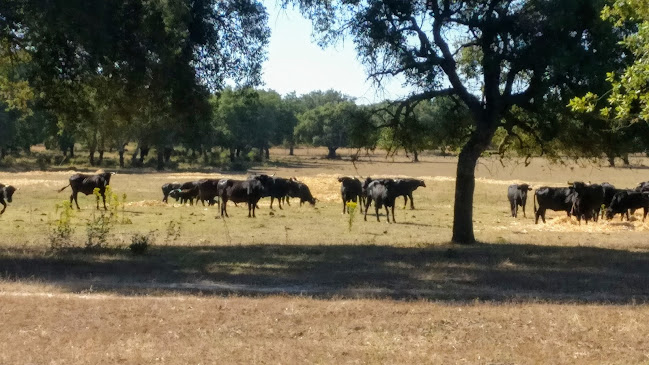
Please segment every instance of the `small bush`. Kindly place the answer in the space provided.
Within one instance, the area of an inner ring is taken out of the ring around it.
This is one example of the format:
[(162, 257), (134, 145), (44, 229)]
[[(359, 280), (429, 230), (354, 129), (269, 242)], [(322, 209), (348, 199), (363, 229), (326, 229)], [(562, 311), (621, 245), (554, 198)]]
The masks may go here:
[(348, 202), (346, 203), (348, 210), (349, 215), (348, 224), (348, 228), (349, 232), (351, 232), (355, 215), (356, 208), (358, 203), (354, 202)]
[(141, 255), (145, 254), (149, 247), (152, 243), (152, 235), (150, 232), (148, 235), (140, 234), (135, 234), (131, 239), (131, 244), (128, 246), (131, 252), (136, 255)]
[(48, 233), (48, 240), (49, 240), (51, 249), (56, 250), (71, 247), (71, 237), (74, 231), (71, 225), (71, 221), (74, 213), (74, 210), (70, 201), (64, 201), (61, 203), (56, 205), (56, 214), (59, 214), (59, 218), (53, 222), (53, 226)]

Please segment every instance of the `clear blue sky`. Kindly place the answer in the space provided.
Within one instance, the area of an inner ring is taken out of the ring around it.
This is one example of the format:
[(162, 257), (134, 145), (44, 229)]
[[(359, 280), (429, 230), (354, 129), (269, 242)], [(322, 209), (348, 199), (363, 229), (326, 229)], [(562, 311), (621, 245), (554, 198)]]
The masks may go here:
[(387, 82), (383, 90), (379, 90), (367, 78), (367, 74), (363, 66), (357, 61), (354, 45), (350, 39), (333, 47), (322, 49), (313, 41), (311, 22), (301, 16), (299, 12), (291, 8), (281, 10), (277, 0), (262, 0), (269, 13), (269, 25), (272, 31), (268, 52), (268, 58), (263, 68), (263, 88), (272, 89), (283, 95), (293, 91), (300, 95), (311, 91), (333, 89), (356, 98), (359, 104), (366, 104), (381, 101), (385, 99), (394, 99), (408, 94), (399, 81)]

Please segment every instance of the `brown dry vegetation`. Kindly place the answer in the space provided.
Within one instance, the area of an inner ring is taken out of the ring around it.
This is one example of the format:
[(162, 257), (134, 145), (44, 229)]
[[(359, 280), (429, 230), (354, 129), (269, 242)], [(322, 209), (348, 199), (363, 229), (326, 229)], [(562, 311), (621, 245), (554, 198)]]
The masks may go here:
[[(85, 221), (95, 213), (93, 197), (79, 197), (82, 210), (74, 215), (74, 249), (51, 251), (46, 239), (55, 215), (54, 205), (68, 198), (70, 191), (55, 193), (66, 184), (71, 172), (0, 173), (0, 182), (21, 187), (0, 222), (0, 363), (149, 363), (157, 360), (169, 363), (288, 363), (305, 362), (328, 363), (360, 362), (365, 363), (645, 363), (649, 360), (645, 338), (649, 332), (649, 256), (647, 234), (649, 223), (612, 221), (579, 225), (558, 213), (546, 224), (534, 225), (531, 196), (527, 208), (528, 218), (511, 219), (505, 189), (511, 182), (563, 186), (567, 180), (607, 181), (619, 187), (631, 187), (649, 178), (646, 168), (614, 169), (592, 165), (555, 166), (536, 159), (529, 168), (511, 161), (503, 168), (497, 160), (486, 159), (478, 168), (474, 218), (477, 238), (485, 243), (467, 247), (449, 245), (455, 165), (455, 158), (423, 157), (423, 162), (414, 165), (399, 157), (387, 161), (381, 156), (365, 156), (355, 166), (346, 160), (328, 161), (302, 151), (295, 157), (284, 156), (265, 172), (297, 177), (308, 184), (319, 201), (315, 208), (296, 204), (270, 213), (268, 198), (261, 201), (257, 219), (248, 219), (246, 209), (230, 207), (230, 220), (217, 219), (217, 208), (160, 204), (162, 183), (222, 175), (203, 173), (147, 173), (123, 170), (113, 177), (112, 189), (128, 195), (123, 215), (134, 223), (115, 225), (107, 249), (84, 252)], [(377, 223), (372, 213), (365, 223), (357, 213), (350, 232), (347, 217), (340, 214), (338, 175), (413, 176), (425, 179), (428, 187), (415, 191), (415, 211), (396, 209), (397, 224)], [(155, 244), (145, 256), (133, 256), (126, 248), (133, 234), (153, 232)], [(171, 222), (181, 223), (179, 239), (166, 234)], [(648, 164), (642, 158), (632, 162)]]

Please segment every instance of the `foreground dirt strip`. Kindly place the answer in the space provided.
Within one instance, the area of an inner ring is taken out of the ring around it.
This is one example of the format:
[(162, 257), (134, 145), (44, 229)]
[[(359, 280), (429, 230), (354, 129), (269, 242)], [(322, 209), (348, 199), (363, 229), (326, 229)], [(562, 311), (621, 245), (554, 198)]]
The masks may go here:
[(400, 302), (385, 300), (318, 300), (294, 297), (249, 298), (245, 297), (123, 297), (91, 294), (83, 295), (35, 292), (0, 292), (0, 364), (154, 363), (372, 363), (614, 363), (627, 364), (649, 362), (649, 306), (597, 306), (533, 304), (486, 304), (458, 305), (422, 302)]

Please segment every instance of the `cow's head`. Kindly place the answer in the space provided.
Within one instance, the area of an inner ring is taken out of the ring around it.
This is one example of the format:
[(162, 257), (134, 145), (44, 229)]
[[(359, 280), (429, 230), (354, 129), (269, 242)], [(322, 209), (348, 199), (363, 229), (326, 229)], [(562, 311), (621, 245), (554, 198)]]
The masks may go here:
[(425, 180), (419, 180), (418, 182), (418, 186), (425, 187), (426, 187), (426, 185), (424, 181)]
[(523, 191), (530, 191), (533, 189), (527, 184), (520, 184), (516, 187), (520, 190)]
[(177, 200), (179, 199), (179, 194), (180, 194), (182, 190), (180, 189), (175, 189), (171, 191), (169, 195), (173, 198)]
[(8, 185), (10, 186), (6, 186), (3, 188), (3, 192), (5, 200), (10, 203), (12, 202), (12, 197), (14, 193), (17, 189), (12, 186)]
[(104, 186), (106, 186), (110, 184), (110, 180), (113, 174), (114, 176), (115, 172), (105, 172), (103, 173), (97, 174), (103, 179), (104, 183)]

